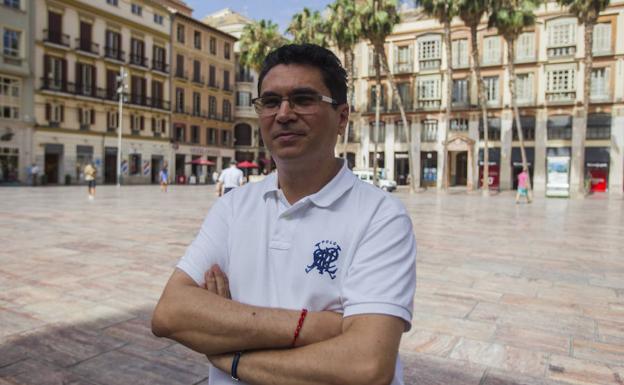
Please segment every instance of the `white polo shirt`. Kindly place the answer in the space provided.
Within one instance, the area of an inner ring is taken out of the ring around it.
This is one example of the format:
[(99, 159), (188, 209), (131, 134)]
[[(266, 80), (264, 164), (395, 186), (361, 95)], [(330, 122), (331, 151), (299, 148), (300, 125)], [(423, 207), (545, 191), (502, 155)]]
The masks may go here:
[(243, 178), (243, 172), (239, 169), (235, 167), (230, 167), (223, 170), (221, 174), (218, 179), (218, 181), (223, 183), (224, 188), (231, 188), (238, 187), (242, 184)]
[[(232, 299), (243, 303), (266, 307), (316, 311), (328, 310), (343, 313), (344, 317), (371, 313), (392, 315), (405, 320), (407, 331), (410, 327), (416, 282), (416, 244), (411, 221), (402, 203), (377, 187), (360, 181), (344, 164), (338, 174), (318, 192), (290, 205), (277, 184), (277, 174), (271, 174), (261, 182), (248, 184), (225, 195), (213, 205), (195, 239), (177, 265), (200, 285), (204, 284), (204, 273), (215, 263), (228, 275)], [(234, 384), (229, 375), (211, 366), (209, 374), (209, 384)], [(403, 384), (402, 366), (398, 357), (393, 385)]]

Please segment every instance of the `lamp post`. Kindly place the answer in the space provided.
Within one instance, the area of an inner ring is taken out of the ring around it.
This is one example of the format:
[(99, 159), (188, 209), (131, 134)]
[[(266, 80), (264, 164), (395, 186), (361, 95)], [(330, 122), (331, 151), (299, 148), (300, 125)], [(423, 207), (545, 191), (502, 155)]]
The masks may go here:
[(124, 83), (127, 77), (127, 73), (125, 72), (124, 67), (121, 67), (119, 74), (116, 79), (117, 81), (117, 94), (119, 99), (118, 106), (118, 134), (117, 157), (117, 187), (119, 188), (121, 184), (121, 141), (122, 137), (123, 107), (124, 91), (127, 90), (127, 85)]

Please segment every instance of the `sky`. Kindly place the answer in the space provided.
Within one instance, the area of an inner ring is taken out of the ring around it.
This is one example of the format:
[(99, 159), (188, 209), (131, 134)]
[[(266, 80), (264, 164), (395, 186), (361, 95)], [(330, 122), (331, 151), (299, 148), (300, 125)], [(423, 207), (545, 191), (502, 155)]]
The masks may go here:
[(323, 11), (327, 5), (333, 2), (333, 0), (275, 0), (271, 1), (261, 0), (184, 0), (188, 5), (194, 9), (193, 17), (200, 20), (208, 14), (227, 8), (246, 16), (255, 20), (267, 19), (279, 24), (279, 30), (283, 33), (288, 26), (294, 14), (301, 11), (305, 7), (315, 11)]

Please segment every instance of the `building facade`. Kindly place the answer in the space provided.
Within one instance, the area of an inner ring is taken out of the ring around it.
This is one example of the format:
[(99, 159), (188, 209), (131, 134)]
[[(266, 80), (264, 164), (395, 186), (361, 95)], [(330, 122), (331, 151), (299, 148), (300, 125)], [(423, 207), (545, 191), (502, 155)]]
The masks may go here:
[[(181, 183), (190, 177), (193, 182), (202, 183), (210, 183), (213, 172), (226, 167), (230, 161), (235, 158), (234, 143), (234, 93), (235, 60), (234, 49), (235, 37), (201, 22), (182, 12), (173, 12), (172, 17), (171, 41), (174, 67), (171, 86), (174, 99), (172, 119), (173, 126), (172, 137), (174, 147), (173, 162), (176, 180)], [(210, 161), (213, 165), (200, 165), (202, 160)]]
[(159, 171), (171, 157), (170, 130), (171, 115), (170, 94), (170, 15), (165, 7), (151, 0), (135, 0), (131, 1), (109, 0), (98, 2), (83, 0), (40, 0), (35, 9), (34, 37), (35, 127), (33, 142), (34, 160), (43, 171), (43, 182), (50, 184), (75, 183), (83, 179), (82, 171), (85, 164), (92, 161), (98, 170), (97, 181), (116, 184), (119, 116), (118, 78), (122, 67), (126, 73), (122, 119), (121, 176), (124, 184), (157, 182)]
[(32, 56), (32, 43), (31, 26), (33, 19), (33, 0), (7, 0), (0, 3), (0, 32), (2, 36), (2, 44), (0, 60), (0, 184), (9, 183), (30, 183), (29, 174), (30, 165), (34, 161), (32, 144), (34, 119), (33, 94), (33, 81), (31, 74), (33, 63)]
[[(515, 58), (516, 91), (530, 172), (536, 192), (562, 191), (563, 195), (570, 190), (570, 166), (577, 151), (585, 151), (585, 175), (593, 190), (622, 194), (624, 171), (624, 85), (624, 1), (614, 1), (601, 15), (594, 32), (591, 99), (585, 148), (572, 141), (572, 132), (581, 124), (584, 60), (584, 28), (574, 16), (565, 13), (557, 4), (550, 2), (537, 11), (537, 23), (522, 34), (516, 43)], [(443, 140), (448, 129), (448, 178), (450, 186), (479, 186), (484, 144), (475, 78), (470, 68), (471, 43), (469, 29), (457, 18), (452, 24), (452, 64), (447, 61), (442, 25), (414, 9), (403, 12), (402, 22), (387, 39), (386, 53), (406, 110), (414, 157), (412, 166), (417, 186), (442, 187)], [(384, 75), (381, 93), (381, 122), (378, 137), (374, 138), (375, 76), (372, 46), (362, 41), (356, 48), (356, 112), (352, 114), (352, 127), (346, 148), (350, 161), (358, 168), (372, 167), (374, 144), (377, 139), (379, 166), (400, 184), (406, 184), (409, 167), (407, 133), (402, 127), (400, 115)], [(483, 79), (485, 83), (488, 114), (490, 188), (515, 189), (517, 175), (521, 170), (520, 146), (512, 113), (507, 70), (507, 50), (504, 38), (484, 23), (478, 33)], [(446, 100), (446, 69), (449, 64), (453, 69), (453, 100)], [(452, 103), (452, 115), (449, 122), (444, 121), (446, 103)], [(345, 146), (338, 144), (339, 153)]]

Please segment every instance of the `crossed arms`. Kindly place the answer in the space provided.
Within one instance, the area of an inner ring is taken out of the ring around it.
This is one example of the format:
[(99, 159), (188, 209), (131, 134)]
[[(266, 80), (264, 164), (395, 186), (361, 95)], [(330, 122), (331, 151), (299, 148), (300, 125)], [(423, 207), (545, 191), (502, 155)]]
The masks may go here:
[(367, 314), (344, 318), (339, 314), (326, 311), (308, 313), (295, 347), (291, 346), (294, 331), (301, 311), (251, 306), (230, 299), (228, 277), (215, 265), (206, 274), (206, 287), (199, 287), (193, 279), (179, 269), (175, 271), (169, 280), (154, 312), (152, 323), (152, 331), (156, 336), (170, 338), (198, 352), (205, 354), (214, 366), (230, 374), (233, 352), (244, 351), (238, 369), (240, 379), (252, 384), (288, 384), (297, 385), (320, 384), (338, 384), (342, 385), (359, 384), (388, 384), (392, 382), (401, 334), (405, 326), (404, 321), (394, 316)]

